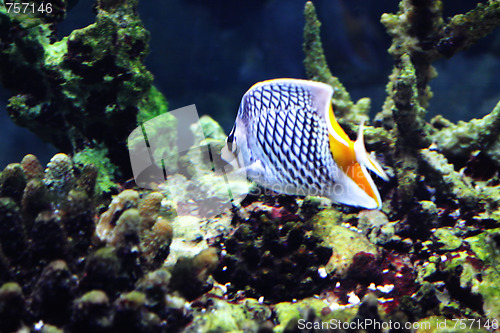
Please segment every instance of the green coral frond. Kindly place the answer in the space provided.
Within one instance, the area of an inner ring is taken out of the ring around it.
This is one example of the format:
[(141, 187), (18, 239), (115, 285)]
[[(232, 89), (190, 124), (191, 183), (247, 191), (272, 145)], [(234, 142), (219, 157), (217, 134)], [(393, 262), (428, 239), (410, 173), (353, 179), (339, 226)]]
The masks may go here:
[(307, 76), (311, 80), (323, 82), (329, 84), (334, 90), (334, 94), (332, 100), (332, 104), (341, 124), (345, 126), (353, 127), (363, 121), (368, 120), (368, 115), (370, 103), (368, 98), (359, 101), (354, 105), (349, 94), (343, 85), (337, 77), (333, 76), (327, 63), (320, 36), (320, 31), (321, 23), (317, 17), (315, 8), (312, 2), (308, 1), (305, 5), (304, 14), (305, 18), (303, 50), (305, 54), (304, 65)]
[(149, 91), (139, 103), (139, 111), (137, 115), (137, 123), (140, 124), (145, 122), (159, 115), (166, 113), (168, 110), (168, 103), (164, 96), (155, 86), (151, 86)]
[(85, 165), (92, 164), (98, 169), (98, 173), (96, 186), (96, 190), (99, 194), (103, 193), (108, 192), (113, 188), (119, 187), (113, 181), (114, 175), (118, 168), (112, 163), (108, 157), (108, 149), (101, 145), (93, 148), (87, 148), (77, 153), (73, 157), (73, 161), (75, 164), (84, 166)]

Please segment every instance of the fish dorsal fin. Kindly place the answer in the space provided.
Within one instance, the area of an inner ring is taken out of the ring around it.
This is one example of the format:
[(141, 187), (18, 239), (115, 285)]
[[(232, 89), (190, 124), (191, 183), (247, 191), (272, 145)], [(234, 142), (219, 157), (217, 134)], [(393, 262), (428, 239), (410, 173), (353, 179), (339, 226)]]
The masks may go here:
[(359, 164), (365, 166), (369, 170), (376, 174), (385, 181), (389, 181), (389, 178), (381, 166), (366, 150), (364, 143), (364, 124), (363, 120), (360, 124), (356, 141), (354, 143), (354, 149), (356, 156), (356, 158)]
[(331, 101), (334, 92), (332, 87), (330, 85), (323, 83), (310, 81), (306, 81), (308, 86), (310, 87), (311, 92), (314, 96), (315, 106), (318, 111), (320, 115), (325, 121), (327, 125), (328, 131), (337, 141), (348, 147), (350, 141), (347, 135), (338, 123), (333, 112)]
[(330, 107), (333, 94), (333, 88), (329, 85), (324, 83), (312, 81), (307, 81), (303, 80), (300, 84), (307, 86), (310, 90), (313, 97), (313, 106), (318, 112), (321, 117), (326, 121), (328, 118), (328, 111)]

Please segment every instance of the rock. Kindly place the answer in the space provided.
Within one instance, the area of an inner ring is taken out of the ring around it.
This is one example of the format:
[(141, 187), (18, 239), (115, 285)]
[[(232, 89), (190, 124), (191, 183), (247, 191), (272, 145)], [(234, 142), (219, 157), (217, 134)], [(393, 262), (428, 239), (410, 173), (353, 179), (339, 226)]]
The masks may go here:
[(28, 314), (26, 310), (26, 306), (21, 287), (15, 282), (4, 283), (0, 288), (0, 332), (16, 332), (28, 319)]
[(21, 165), (17, 163), (14, 163), (7, 165), (0, 175), (0, 197), (9, 197), (18, 203), (20, 202), (23, 194), (24, 189), (26, 185), (27, 181), (24, 171)]
[(19, 209), (13, 199), (6, 197), (0, 199), (0, 242), (4, 255), (15, 263), (22, 259), (26, 254), (28, 249), (27, 246), (27, 236), (20, 215)]
[(172, 276), (170, 282), (170, 287), (178, 291), (188, 300), (193, 300), (205, 292), (211, 289), (211, 286), (207, 284), (207, 278), (217, 266), (219, 259), (217, 252), (215, 248), (209, 248), (201, 252), (193, 258), (180, 258), (172, 269)]
[(76, 281), (73, 277), (66, 263), (61, 260), (57, 260), (50, 263), (45, 267), (36, 283), (35, 287), (31, 296), (32, 301), (31, 306), (36, 318), (40, 318), (45, 323), (49, 323), (53, 325), (60, 326), (68, 323), (71, 313), (71, 305), (75, 296), (74, 291), (76, 285)]
[(110, 330), (112, 326), (111, 317), (111, 311), (109, 298), (107, 296), (103, 291), (97, 290), (93, 290), (86, 293), (81, 297), (75, 300), (72, 307), (71, 325), (70, 325), (72, 332), (80, 333), (89, 332), (105, 332)]

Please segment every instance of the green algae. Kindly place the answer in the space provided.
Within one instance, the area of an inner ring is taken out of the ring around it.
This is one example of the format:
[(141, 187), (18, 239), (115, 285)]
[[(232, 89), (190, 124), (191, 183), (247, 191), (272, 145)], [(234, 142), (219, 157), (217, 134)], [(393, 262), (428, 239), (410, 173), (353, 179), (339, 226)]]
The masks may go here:
[(429, 142), (426, 142), (426, 124), (424, 119), (426, 111), (420, 104), (418, 99), (417, 80), (417, 75), (413, 64), (409, 55), (405, 53), (401, 56), (399, 65), (396, 66), (391, 76), (394, 80), (389, 82), (387, 86), (387, 90), (388, 96), (383, 108), (390, 110), (397, 127), (397, 145), (399, 149), (412, 148), (422, 148), (428, 146)]
[(487, 154), (498, 165), (500, 165), (500, 151), (498, 147), (500, 139), (498, 134), (500, 130), (500, 102), (498, 102), (491, 113), (480, 119), (473, 119), (467, 122), (459, 121), (456, 125), (448, 121), (439, 116), (430, 121), (442, 128), (435, 131), (432, 135), (432, 139), (443, 153), (449, 158), (457, 159), (466, 157), (475, 151), (479, 150)]
[[(387, 326), (389, 322), (384, 314), (380, 314), (378, 310), (378, 301), (375, 295), (368, 293), (363, 298), (361, 302), (356, 304), (339, 305), (333, 300), (323, 300), (316, 298), (308, 298), (294, 302), (286, 302), (275, 304), (275, 309), (279, 323), (275, 328), (274, 332), (292, 332), (297, 331), (301, 332), (310, 331), (348, 331), (351, 329), (363, 331), (372, 331), (372, 325), (376, 322), (380, 325)], [(391, 319), (393, 325), (395, 321)]]
[(480, 39), (491, 33), (494, 29), (500, 25), (500, 4), (496, 1), (491, 0), (486, 3), (478, 3), (474, 9), (464, 14), (458, 14), (451, 18), (445, 27), (441, 31), (440, 39), (437, 45), (438, 52), (446, 57), (450, 57), (455, 53), (468, 48), (476, 43)]
[(261, 304), (256, 300), (248, 297), (242, 304), (234, 304), (221, 300), (213, 298), (213, 306), (206, 312), (200, 315), (196, 316), (192, 326), (201, 332), (219, 333), (226, 332), (238, 333), (247, 332), (256, 332), (263, 320), (258, 317), (263, 317), (262, 313), (266, 314), (264, 320), (271, 314), (265, 305)]
[(419, 152), (425, 169), (427, 169), (428, 180), (435, 186), (438, 191), (438, 195), (442, 195), (451, 198), (456, 198), (464, 207), (471, 208), (476, 208), (478, 203), (482, 198), (480, 192), (467, 183), (463, 177), (455, 170), (453, 165), (449, 163), (445, 156), (435, 151), (424, 149)]
[(64, 58), (64, 55), (67, 53), (68, 49), (67, 43), (69, 38), (65, 37), (60, 41), (56, 42), (49, 46), (45, 47), (45, 61), (48, 67), (52, 67), (55, 68), (60, 65)]
[(495, 243), (498, 238), (500, 234), (500, 229), (491, 229), (480, 234), (479, 235), (466, 238), (465, 240), (470, 246), (479, 259), (491, 265), (496, 266), (500, 261), (500, 250), (497, 243)]
[(483, 309), (488, 318), (500, 320), (500, 307), (498, 300), (500, 297), (500, 287), (499, 283), (500, 279), (500, 272), (498, 268), (500, 261), (500, 250), (497, 241), (500, 236), (500, 228), (499, 228), (486, 231), (476, 236), (469, 237), (465, 239), (478, 258), (490, 266), (481, 272), (481, 279), (477, 285), (477, 291), (483, 298)]
[[(113, 2), (99, 1), (96, 7), (97, 14), (95, 23), (81, 29), (75, 30), (61, 40), (56, 40), (54, 23), (64, 18), (65, 5), (61, 7), (56, 18), (40, 17), (34, 27), (26, 27), (19, 23), (16, 17), (0, 12), (0, 24), (3, 32), (0, 37), (2, 41), (1, 56), (1, 79), (5, 86), (14, 92), (8, 106), (9, 114), (17, 124), (27, 127), (42, 138), (52, 143), (59, 149), (67, 153), (77, 153), (87, 148), (106, 147), (111, 161), (123, 171), (129, 169), (129, 162), (124, 142), (128, 134), (137, 126), (137, 122), (143, 121), (165, 110), (167, 106), (160, 93), (152, 87), (152, 76), (142, 64), (148, 51), (149, 33), (144, 29), (136, 11), (137, 1), (127, 1)], [(30, 77), (28, 84), (18, 81), (24, 77)], [(17, 29), (23, 33), (12, 34)]]
[(146, 300), (146, 296), (144, 293), (137, 291), (133, 291), (122, 295), (121, 297), (127, 304), (128, 302), (128, 306), (136, 309), (140, 308), (144, 305)]
[(484, 276), (482, 281), (478, 284), (478, 290), (479, 294), (483, 296), (483, 309), (487, 317), (493, 319), (500, 320), (500, 305), (498, 304), (498, 300), (500, 296), (500, 287), (498, 282), (500, 281), (500, 275), (497, 269), (492, 267), (488, 267), (485, 271), (480, 273)]
[[(500, 309), (498, 302), (500, 291), (498, 284), (500, 280), (500, 273), (497, 267), (500, 259), (498, 247), (494, 240), (498, 237), (500, 229), (493, 229), (485, 231), (475, 236), (468, 237), (464, 239), (454, 235), (458, 232), (450, 228), (439, 228), (433, 232), (438, 242), (440, 251), (445, 251), (444, 254), (431, 256), (427, 264), (419, 268), (419, 280), (423, 285), (430, 285), (426, 280), (433, 280), (433, 277), (445, 273), (449, 277), (444, 279), (447, 283), (456, 278), (461, 291), (469, 294), (470, 299), (479, 297), (482, 310), (486, 318), (490, 320), (500, 320)], [(452, 308), (458, 311), (463, 311), (469, 316), (474, 317), (480, 315), (477, 309), (464, 308), (462, 301), (453, 300), (446, 291), (440, 297), (440, 309), (445, 312)], [(470, 251), (464, 249), (464, 243), (470, 247)], [(452, 283), (448, 288), (454, 288)]]
[(382, 211), (376, 210), (363, 210), (358, 215), (357, 228), (363, 232), (363, 234), (367, 235), (371, 243), (378, 245), (384, 245), (389, 243), (395, 239), (396, 222), (390, 222), (388, 218)]
[(366, 253), (370, 253), (377, 257), (378, 253), (377, 247), (373, 244), (363, 235), (357, 232), (348, 229), (342, 226), (333, 226), (331, 229), (331, 234), (323, 238), (323, 245), (332, 249), (333, 253), (325, 268), (328, 273), (332, 273), (338, 276), (343, 277), (356, 254), (363, 252)]
[(86, 148), (80, 151), (73, 156), (73, 162), (77, 165), (83, 166), (91, 164), (95, 166), (98, 170), (97, 181), (96, 185), (98, 193), (104, 193), (110, 191), (118, 186), (113, 180), (115, 176), (113, 176), (116, 171), (116, 166), (112, 164), (108, 157), (108, 150), (104, 147), (98, 146), (94, 148)]
[(378, 256), (378, 252), (377, 247), (368, 240), (365, 235), (349, 229), (341, 224), (348, 219), (343, 214), (334, 209), (330, 209), (321, 211), (311, 219), (313, 226), (313, 235), (322, 240), (322, 245), (332, 249), (333, 253), (329, 261), (325, 267), (327, 273), (343, 277), (356, 254), (361, 252), (368, 253)]
[[(335, 209), (325, 209), (320, 211), (311, 218), (311, 223), (315, 226), (315, 231), (320, 237), (329, 235), (331, 230), (330, 229), (335, 225), (339, 225), (348, 219), (343, 213)], [(313, 200), (316, 198), (310, 196), (308, 200)]]
[(308, 298), (295, 302), (286, 302), (276, 303), (275, 308), (279, 324), (274, 328), (274, 332), (283, 332), (286, 328), (293, 329), (297, 329), (300, 319), (304, 320), (304, 319), (309, 317), (311, 311), (319, 317), (320, 321), (330, 323), (330, 321), (335, 323), (339, 321), (343, 323), (350, 322), (355, 316), (359, 307), (350, 305), (338, 307), (336, 310), (334, 305), (333, 310), (323, 311), (324, 308), (329, 308), (329, 304), (325, 303), (323, 300), (315, 298)]
[(401, 60), (404, 54), (408, 54), (415, 69), (415, 80), (417, 84), (417, 92), (415, 94), (419, 104), (424, 108), (428, 106), (429, 100), (433, 95), (428, 84), (436, 75), (436, 71), (431, 65), (433, 60), (429, 50), (428, 41), (436, 38), (435, 35), (439, 30), (443, 24), (442, 11), (442, 5), (441, 1), (434, 1), (426, 3), (424, 6), (409, 0), (404, 0), (399, 2), (399, 10), (397, 14), (382, 14), (381, 21), (386, 27), (387, 31), (392, 38), (392, 44), (388, 51), (396, 59), (396, 67)]
[(414, 193), (417, 185), (418, 163), (418, 149), (426, 147), (429, 143), (426, 134), (426, 128), (424, 120), (425, 110), (421, 107), (418, 99), (417, 82), (416, 72), (409, 55), (405, 53), (401, 55), (400, 64), (395, 66), (389, 82), (387, 86), (387, 91), (388, 95), (383, 107), (384, 112), (392, 114), (392, 118), (395, 125), (394, 132), (394, 137), (396, 137), (394, 151), (396, 158), (394, 170), (399, 185), (397, 191), (399, 197), (404, 206), (410, 203), (414, 200)]
[(141, 124), (158, 116), (164, 114), (168, 111), (168, 103), (163, 95), (155, 86), (151, 86), (149, 91), (139, 103), (138, 107), (139, 111), (137, 115), (137, 123)]
[(447, 251), (457, 250), (462, 244), (462, 239), (458, 237), (453, 233), (453, 229), (444, 227), (442, 228), (436, 229), (433, 234), (434, 237), (436, 237), (438, 242), (443, 244), (443, 245), (440, 249)]

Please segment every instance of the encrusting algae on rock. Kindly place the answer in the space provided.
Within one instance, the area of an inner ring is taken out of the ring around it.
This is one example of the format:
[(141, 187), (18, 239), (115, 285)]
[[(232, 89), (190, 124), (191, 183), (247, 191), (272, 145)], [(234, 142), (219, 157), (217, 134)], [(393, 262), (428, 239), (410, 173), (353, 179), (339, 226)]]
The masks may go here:
[[(142, 64), (148, 48), (148, 34), (136, 15), (137, 1), (100, 1), (96, 2), (97, 21), (57, 42), (53, 28), (64, 16), (67, 1), (58, 1), (57, 11), (50, 17), (36, 21), (36, 29), (0, 11), (0, 46), (2, 82), (16, 93), (8, 102), (11, 115), (46, 139), (59, 143), (61, 151), (44, 168), (35, 156), (29, 154), (19, 163), (9, 164), (0, 175), (0, 332), (27, 330), (54, 332), (126, 331), (147, 332), (308, 332), (300, 323), (309, 322), (314, 329), (326, 323), (349, 324), (369, 319), (383, 324), (422, 325), (420, 331), (440, 332), (438, 324), (446, 320), (475, 320), (477, 333), (495, 330), (499, 320), (500, 192), (499, 106), (482, 119), (454, 124), (439, 115), (428, 123), (424, 117), (432, 94), (428, 83), (436, 74), (431, 64), (438, 58), (449, 57), (472, 44), (499, 24), (500, 7), (496, 1), (479, 4), (474, 10), (445, 20), (441, 1), (401, 1), (399, 13), (382, 15), (382, 21), (394, 41), (389, 51), (396, 62), (387, 87), (387, 98), (382, 109), (369, 124), (369, 98), (353, 103), (346, 89), (327, 66), (319, 35), (319, 25), (312, 2), (305, 3), (304, 64), (308, 78), (330, 84), (335, 92), (332, 102), (339, 121), (350, 136), (361, 121), (365, 121), (366, 146), (383, 162), (392, 178), (388, 183), (377, 182), (384, 204), (379, 212), (335, 205), (323, 198), (261, 193), (245, 180), (232, 183), (239, 193), (249, 193), (238, 205), (232, 205), (212, 172), (217, 161), (205, 159), (199, 147), (218, 153), (224, 145), (225, 133), (214, 120), (206, 116), (190, 129), (195, 140), (191, 150), (168, 161), (169, 182), (146, 190), (117, 178), (114, 164), (127, 174), (125, 139), (130, 130), (168, 109), (164, 97), (151, 85), (152, 77)], [(25, 73), (29, 67), (36, 80), (23, 87), (13, 73)], [(215, 216), (206, 201), (208, 196), (229, 209)], [(163, 124), (173, 131), (178, 124), (171, 118)], [(193, 196), (187, 192), (194, 187), (200, 190)], [(23, 50), (33, 52), (29, 60)], [(348, 331), (342, 325), (335, 331)]]
[(152, 86), (153, 76), (145, 67), (143, 62), (148, 52), (149, 33), (143, 26), (137, 12), (138, 1), (134, 0), (102, 0), (96, 2), (96, 21), (85, 28), (73, 30), (67, 37), (57, 40), (57, 24), (66, 17), (67, 1), (52, 2), (53, 13), (32, 17), (35, 26), (27, 25), (21, 16), (6, 11), (2, 5), (0, 9), (0, 79), (3, 85), (14, 92), (7, 107), (10, 116), (18, 124), (26, 127), (65, 153), (75, 153), (91, 149), (104, 150), (112, 162), (123, 171), (131, 170), (124, 140), (136, 126), (166, 108), (166, 102), (159, 92)]

